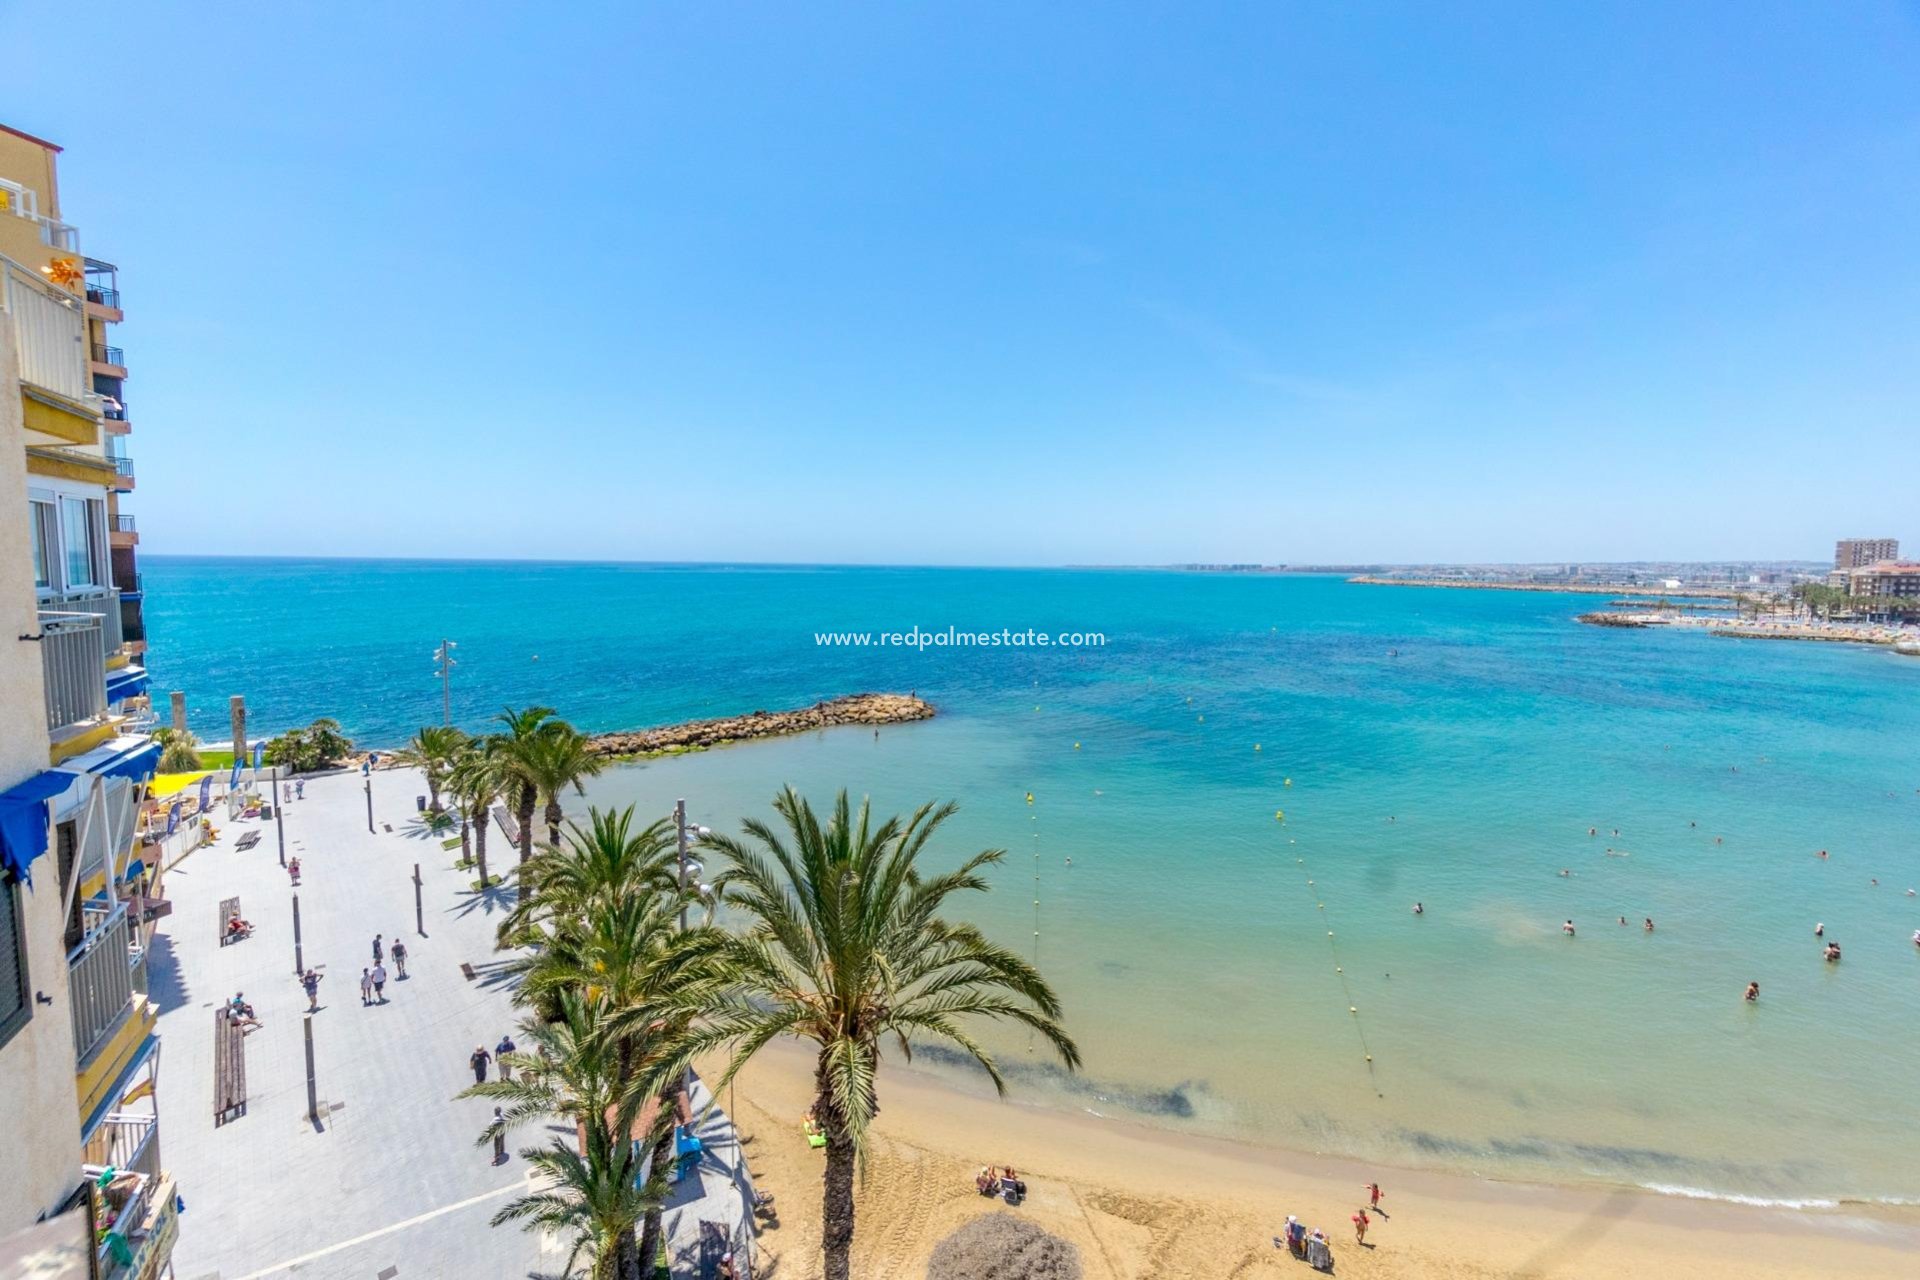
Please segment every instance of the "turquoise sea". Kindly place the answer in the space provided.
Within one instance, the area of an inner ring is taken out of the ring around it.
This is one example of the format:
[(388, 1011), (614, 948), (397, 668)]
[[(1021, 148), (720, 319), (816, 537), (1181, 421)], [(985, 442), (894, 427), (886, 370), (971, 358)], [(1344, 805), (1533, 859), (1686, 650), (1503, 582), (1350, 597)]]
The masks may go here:
[[(823, 802), (842, 785), (897, 810), (937, 797), (961, 802), (946, 849), (1008, 848), (993, 893), (968, 906), (1001, 939), (1036, 951), (1065, 998), (1086, 1071), (1066, 1080), (1016, 1035), (1000, 1040), (1022, 1097), (1194, 1131), (1499, 1175), (1594, 1179), (1769, 1201), (1920, 1200), (1920, 946), (1920, 728), (1920, 661), (1877, 650), (1580, 627), (1581, 596), (1354, 586), (1336, 578), (1137, 572), (244, 560), (153, 557), (144, 559), (155, 698), (180, 688), (204, 737), (225, 737), (227, 695), (245, 693), (259, 732), (332, 714), (361, 742), (391, 744), (442, 712), (430, 654), (444, 636), (458, 641), (453, 718), (476, 730), (503, 704), (549, 703), (590, 731), (797, 705), (849, 691), (915, 689), (939, 707), (937, 720), (872, 733), (846, 729), (616, 769), (590, 786), (590, 799), (664, 813), (683, 795), (698, 822), (731, 828), (790, 781)], [(1103, 631), (1104, 648), (820, 648), (815, 631), (907, 629)], [(1845, 948), (1841, 964), (1822, 962), (1815, 923)]]

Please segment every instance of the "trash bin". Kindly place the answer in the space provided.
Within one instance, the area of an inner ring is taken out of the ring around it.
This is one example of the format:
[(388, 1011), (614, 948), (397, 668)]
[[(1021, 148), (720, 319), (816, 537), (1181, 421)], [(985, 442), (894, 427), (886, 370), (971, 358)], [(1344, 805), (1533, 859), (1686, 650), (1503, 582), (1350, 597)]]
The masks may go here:
[(263, 801), (260, 806), (259, 813), (262, 820), (271, 820), (273, 816), (273, 810), (272, 803), (267, 801)]
[(416, 796), (416, 808), (417, 812), (424, 812), (427, 807), (427, 799), (424, 795)]

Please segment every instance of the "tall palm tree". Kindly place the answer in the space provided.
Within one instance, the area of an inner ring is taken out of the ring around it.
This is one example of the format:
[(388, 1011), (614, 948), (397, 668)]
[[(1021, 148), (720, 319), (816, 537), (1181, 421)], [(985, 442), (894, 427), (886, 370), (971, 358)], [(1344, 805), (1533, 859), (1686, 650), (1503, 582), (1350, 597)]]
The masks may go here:
[(916, 865), (932, 836), (954, 811), (954, 805), (923, 806), (904, 822), (893, 816), (874, 826), (865, 800), (855, 815), (843, 789), (825, 825), (790, 786), (774, 800), (782, 831), (756, 819), (744, 823), (745, 841), (713, 834), (702, 841), (731, 862), (714, 885), (752, 923), (744, 934), (727, 938), (723, 963), (731, 994), (700, 993), (704, 1025), (684, 1041), (690, 1053), (721, 1044), (733, 1046), (724, 1084), (763, 1046), (782, 1035), (810, 1041), (817, 1047), (814, 1116), (827, 1139), (823, 1194), (823, 1251), (826, 1280), (848, 1280), (855, 1221), (853, 1184), (877, 1107), (876, 1080), (882, 1036), (890, 1035), (909, 1057), (915, 1035), (950, 1041), (980, 1064), (1002, 1094), (1006, 1084), (994, 1060), (966, 1025), (982, 1018), (1023, 1024), (1046, 1040), (1070, 1070), (1079, 1066), (1078, 1050), (1060, 1025), (1060, 1002), (1036, 969), (1011, 951), (989, 941), (971, 924), (950, 922), (939, 914), (950, 895), (989, 888), (981, 871), (1004, 858), (1004, 850), (983, 850), (944, 874), (923, 875)]
[(499, 753), (489, 743), (470, 741), (449, 766), (446, 782), (462, 816), (463, 856), (471, 856), (478, 868), (480, 885), (484, 891), (489, 885), (486, 850), (492, 803), (501, 793), (505, 784)]
[(444, 811), (440, 792), (448, 771), (469, 741), (465, 733), (449, 726), (422, 726), (407, 746), (394, 754), (400, 762), (421, 768), (429, 790), (431, 812), (438, 815)]
[[(559, 1137), (519, 1153), (543, 1177), (541, 1189), (517, 1197), (493, 1216), (492, 1225), (520, 1221), (524, 1230), (550, 1232), (572, 1242), (565, 1274), (584, 1256), (594, 1280), (641, 1280), (643, 1273), (636, 1227), (651, 1209), (656, 1211), (665, 1188), (664, 1168), (642, 1179), (642, 1146), (634, 1134), (648, 1099), (646, 1091), (621, 1078), (615, 1038), (606, 1033), (605, 1003), (574, 991), (560, 994), (557, 1019), (529, 1019), (521, 1029), (532, 1050), (512, 1055), (517, 1077), (470, 1086), (462, 1095), (491, 1099), (501, 1106), (507, 1131), (551, 1116), (571, 1121), (578, 1135), (577, 1145)], [(479, 1140), (490, 1143), (495, 1129), (490, 1124)], [(671, 1114), (659, 1114), (653, 1124), (671, 1124)]]
[(517, 711), (509, 706), (495, 719), (506, 727), (490, 739), (490, 745), (497, 751), (507, 784), (506, 790), (514, 797), (519, 847), (519, 861), (523, 868), (532, 856), (532, 822), (539, 795), (539, 783), (531, 768), (540, 736), (552, 722), (554, 709), (542, 706), (534, 706)]

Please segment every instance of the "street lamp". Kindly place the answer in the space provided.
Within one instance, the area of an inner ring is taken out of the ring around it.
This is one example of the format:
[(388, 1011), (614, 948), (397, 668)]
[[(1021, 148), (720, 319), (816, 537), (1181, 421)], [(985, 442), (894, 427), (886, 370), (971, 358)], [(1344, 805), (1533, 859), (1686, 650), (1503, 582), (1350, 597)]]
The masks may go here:
[(452, 669), (458, 664), (450, 652), (457, 647), (457, 643), (445, 638), (434, 652), (433, 657), (436, 664), (435, 675), (443, 681), (443, 720), (446, 725), (451, 725), (450, 706), (450, 686)]

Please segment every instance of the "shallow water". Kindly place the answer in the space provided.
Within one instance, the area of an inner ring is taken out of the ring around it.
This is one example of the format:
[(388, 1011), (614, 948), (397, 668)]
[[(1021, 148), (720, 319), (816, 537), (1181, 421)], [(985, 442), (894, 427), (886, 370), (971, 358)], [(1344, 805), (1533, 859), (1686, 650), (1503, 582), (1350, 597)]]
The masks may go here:
[[(834, 570), (150, 559), (146, 573), (156, 689), (184, 688), (203, 736), (224, 736), (226, 694), (244, 691), (261, 729), (332, 713), (362, 740), (390, 743), (441, 711), (429, 654), (443, 634), (460, 641), (453, 717), (474, 728), (502, 704), (551, 703), (589, 730), (793, 705), (857, 689), (915, 689), (940, 707), (938, 720), (871, 733), (848, 729), (621, 768), (590, 785), (589, 799), (663, 813), (682, 795), (698, 822), (731, 828), (790, 781), (823, 803), (842, 784), (892, 810), (943, 797), (961, 801), (943, 848), (1007, 847), (994, 892), (966, 906), (996, 937), (1037, 952), (1064, 998), (1087, 1068), (1068, 1082), (1018, 1035), (998, 1042), (1020, 1089), (1074, 1107), (1290, 1145), (1512, 1175), (1586, 1177), (1769, 1199), (1920, 1198), (1920, 1169), (1907, 1154), (1920, 1123), (1920, 947), (1916, 826), (1920, 824), (1920, 662), (1876, 650), (1579, 627), (1584, 597), (1354, 586), (1335, 579), (1090, 571)], [(1101, 649), (819, 649), (813, 631), (914, 626), (1105, 631)], [(1815, 921), (1847, 950), (1839, 966), (1820, 961)]]

